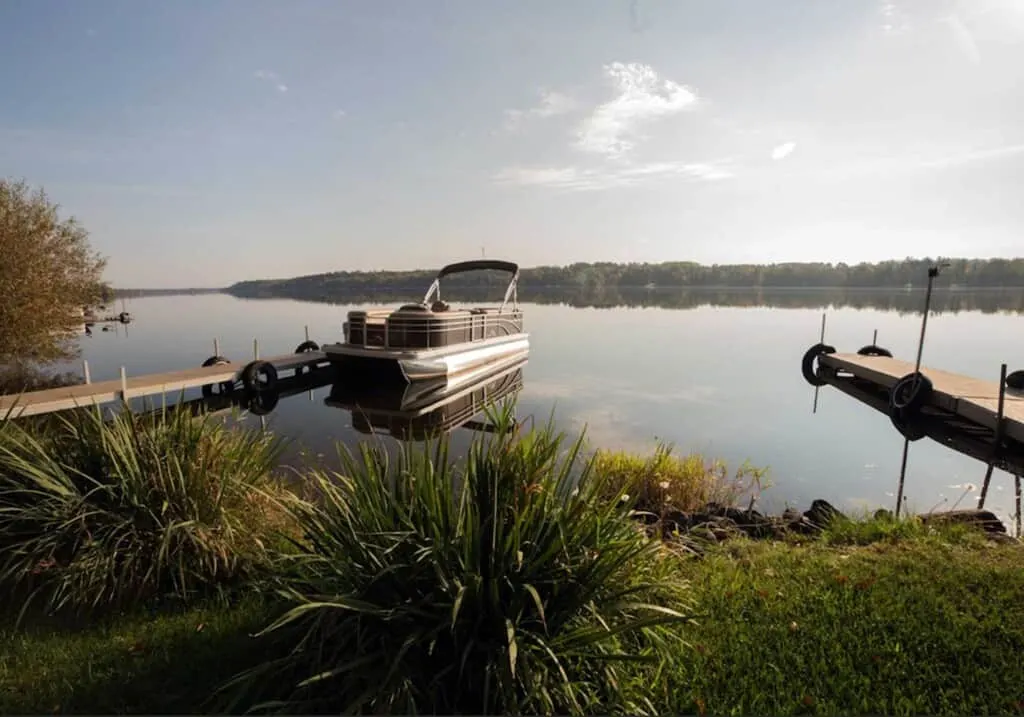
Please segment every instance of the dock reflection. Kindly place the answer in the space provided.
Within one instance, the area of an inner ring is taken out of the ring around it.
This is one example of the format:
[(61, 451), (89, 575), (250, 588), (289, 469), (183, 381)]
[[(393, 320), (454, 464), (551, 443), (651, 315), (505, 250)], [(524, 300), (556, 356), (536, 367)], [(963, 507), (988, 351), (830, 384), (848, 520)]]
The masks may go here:
[(365, 435), (388, 435), (401, 441), (424, 441), (460, 428), (491, 433), (496, 428), (480, 418), (488, 406), (514, 396), (523, 388), (523, 375), (529, 356), (527, 351), (496, 363), (447, 379), (385, 384), (348, 379), (330, 366), (306, 371), (296, 376), (280, 378), (270, 390), (250, 393), (239, 387), (224, 393), (210, 395), (178, 403), (178, 408), (191, 411), (193, 415), (225, 413), (241, 409), (258, 416), (267, 416), (275, 410), (282, 399), (305, 394), (330, 385), (330, 391), (323, 404), (351, 413), (352, 428)]

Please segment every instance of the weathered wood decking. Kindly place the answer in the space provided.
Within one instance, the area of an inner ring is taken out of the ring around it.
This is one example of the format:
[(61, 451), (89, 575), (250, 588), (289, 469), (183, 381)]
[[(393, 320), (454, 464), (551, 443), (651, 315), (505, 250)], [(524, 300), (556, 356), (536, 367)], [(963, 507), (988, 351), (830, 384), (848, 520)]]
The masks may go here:
[[(118, 379), (11, 395), (0, 396), (0, 420), (41, 414), (73, 408), (148, 396), (179, 392), (186, 389), (241, 380), (246, 363), (230, 363), (161, 373), (125, 377), (124, 381)], [(304, 367), (319, 367), (329, 363), (323, 351), (309, 351), (262, 359), (279, 371), (295, 370)]]
[[(1000, 387), (997, 381), (987, 381), (922, 366), (921, 371), (932, 383), (932, 391), (928, 404), (991, 430), (996, 430)], [(867, 380), (890, 390), (902, 377), (915, 371), (914, 363), (884, 356), (869, 356), (837, 353), (819, 356), (819, 365), (827, 369), (849, 373), (855, 378)], [(1005, 436), (1024, 442), (1024, 392), (1006, 389), (1004, 397), (1003, 418), (1003, 430)]]

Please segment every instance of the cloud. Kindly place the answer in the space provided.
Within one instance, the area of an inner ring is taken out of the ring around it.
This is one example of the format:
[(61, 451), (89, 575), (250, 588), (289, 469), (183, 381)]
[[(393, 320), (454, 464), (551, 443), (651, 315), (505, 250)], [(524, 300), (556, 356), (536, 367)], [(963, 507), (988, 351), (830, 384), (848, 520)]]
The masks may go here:
[(944, 22), (949, 25), (955, 42), (968, 61), (975, 65), (981, 64), (981, 55), (973, 34), (963, 21), (958, 14), (954, 13), (942, 19)]
[(572, 98), (562, 93), (551, 91), (541, 91), (541, 99), (538, 105), (527, 110), (511, 109), (505, 111), (505, 129), (511, 131), (519, 129), (523, 123), (531, 119), (542, 119), (567, 114), (577, 109), (578, 103)]
[(921, 161), (918, 166), (928, 168), (939, 168), (1013, 156), (1019, 154), (1024, 154), (1024, 144), (1014, 144), (984, 149), (980, 149), (933, 159)]
[(614, 158), (623, 156), (634, 148), (639, 127), (655, 120), (672, 116), (695, 107), (699, 101), (696, 92), (671, 80), (661, 79), (652, 67), (644, 64), (615, 62), (604, 67), (605, 76), (611, 80), (618, 94), (611, 100), (598, 106), (578, 129), (576, 146), (581, 150)]
[(288, 91), (287, 85), (283, 83), (279, 75), (273, 71), (261, 70), (257, 70), (254, 74), (254, 78), (273, 84), (279, 92), (283, 93)]
[(503, 169), (494, 175), (493, 180), (501, 185), (534, 186), (576, 191), (588, 191), (635, 185), (648, 181), (674, 179), (697, 181), (716, 181), (730, 178), (734, 175), (720, 163), (707, 163), (672, 161), (606, 168), (552, 167), (515, 167)]
[(786, 142), (775, 147), (772, 151), (771, 156), (773, 160), (782, 160), (793, 152), (796, 147), (796, 142)]
[(340, 120), (347, 116), (347, 112), (342, 109), (337, 109), (332, 113), (332, 117), (337, 120)]

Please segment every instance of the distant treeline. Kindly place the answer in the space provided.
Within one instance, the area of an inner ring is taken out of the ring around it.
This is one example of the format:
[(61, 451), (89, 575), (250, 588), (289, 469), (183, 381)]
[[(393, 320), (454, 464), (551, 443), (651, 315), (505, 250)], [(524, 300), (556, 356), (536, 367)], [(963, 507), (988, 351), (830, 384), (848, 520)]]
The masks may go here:
[[(783, 309), (832, 309), (847, 308), (892, 311), (902, 314), (918, 314), (923, 308), (924, 292), (920, 290), (851, 289), (845, 288), (803, 289), (755, 288), (667, 288), (657, 289), (605, 287), (596, 288), (576, 287), (525, 287), (520, 293), (520, 301), (533, 304), (549, 304), (598, 309), (637, 308), (693, 309), (705, 306), (720, 307), (759, 307)], [(1024, 313), (1024, 289), (951, 289), (941, 286), (934, 294), (931, 305), (933, 313), (957, 313), (963, 311)], [(350, 291), (332, 298), (304, 299), (345, 306), (357, 306), (378, 303), (393, 305), (408, 302), (409, 294), (394, 290)], [(494, 290), (462, 287), (447, 291), (443, 294), (449, 301), (469, 304), (493, 302)], [(271, 300), (274, 296), (240, 297)]]
[[(703, 265), (691, 262), (669, 262), (657, 264), (579, 263), (561, 267), (545, 266), (522, 269), (520, 283), (523, 290), (550, 289), (624, 289), (640, 287), (815, 288), (856, 288), (901, 289), (907, 286), (921, 287), (926, 284), (928, 267), (938, 262), (948, 262), (936, 285), (969, 288), (999, 288), (1024, 287), (1024, 258), (1006, 259), (936, 259), (925, 258), (860, 264), (803, 263), (716, 265)], [(336, 272), (284, 279), (245, 281), (233, 285), (225, 291), (235, 296), (253, 298), (288, 298), (323, 301), (347, 300), (356, 295), (372, 295), (377, 292), (399, 292), (412, 300), (425, 292), (437, 270), (414, 271)], [(446, 277), (442, 289), (497, 288), (507, 281), (507, 276), (488, 270)]]
[(139, 298), (149, 296), (199, 295), (204, 294), (225, 293), (226, 290), (221, 288), (171, 288), (169, 289), (114, 289), (113, 293), (116, 298)]

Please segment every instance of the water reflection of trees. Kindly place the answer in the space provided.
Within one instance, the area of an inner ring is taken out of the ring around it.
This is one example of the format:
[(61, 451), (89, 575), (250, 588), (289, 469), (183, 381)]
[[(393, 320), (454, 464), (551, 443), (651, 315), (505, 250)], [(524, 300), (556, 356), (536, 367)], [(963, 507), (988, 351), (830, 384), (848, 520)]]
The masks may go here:
[[(902, 315), (921, 312), (924, 300), (924, 290), (906, 290), (900, 291), (844, 289), (729, 289), (673, 288), (657, 289), (602, 287), (573, 289), (524, 287), (520, 294), (521, 302), (601, 309), (624, 308), (694, 309), (701, 307), (758, 307), (782, 309), (865, 309), (896, 312)], [(996, 290), (959, 290), (937, 287), (932, 298), (933, 312), (940, 313), (979, 312), (988, 314), (1001, 313), (1024, 314), (1024, 289)], [(398, 291), (334, 291), (330, 297), (309, 297), (305, 299), (326, 303), (344, 305), (380, 303), (394, 304), (408, 302), (409, 295)], [(447, 300), (460, 303), (494, 302), (494, 292), (483, 288), (449, 290), (444, 294)]]

